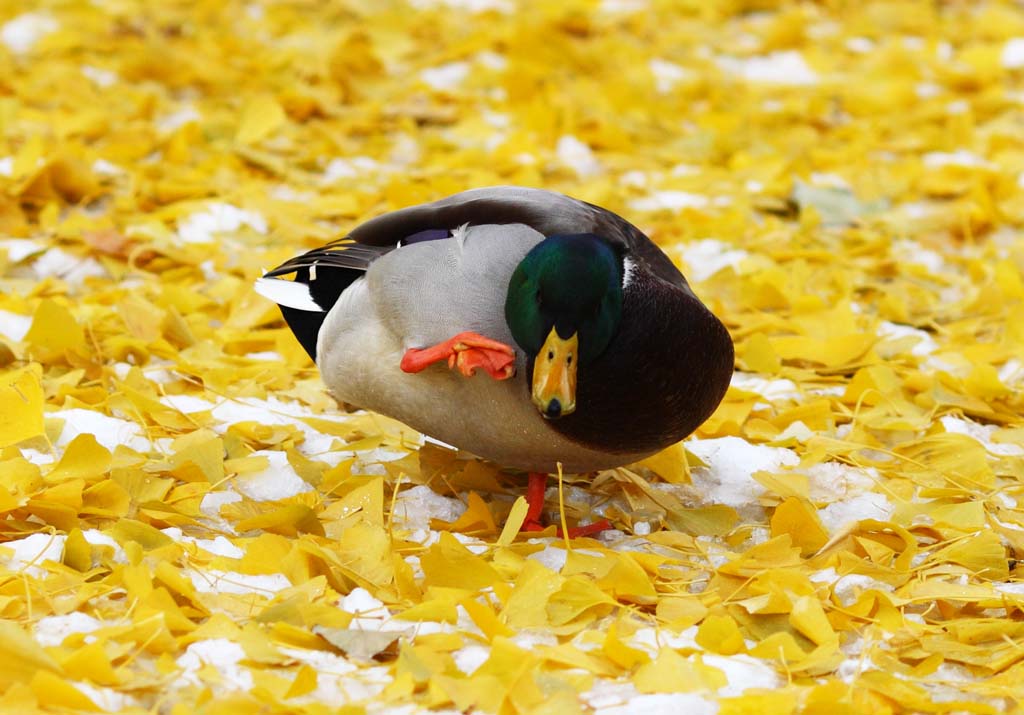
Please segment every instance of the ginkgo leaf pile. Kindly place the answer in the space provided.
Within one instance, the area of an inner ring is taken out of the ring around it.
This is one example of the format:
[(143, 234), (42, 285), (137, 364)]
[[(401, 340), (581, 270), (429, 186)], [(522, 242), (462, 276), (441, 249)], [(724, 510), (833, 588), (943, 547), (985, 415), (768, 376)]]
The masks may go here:
[[(196, 0), (174, 3), (7, 0), (0, 9), (0, 697), (6, 711), (239, 712), (734, 713), (1003, 712), (1024, 702), (1024, 582), (1017, 561), (1024, 549), (1024, 239), (1024, 9), (1013, 3), (852, 2), (848, 3), (445, 0), (304, 2), (300, 0)], [(549, 491), (549, 521), (608, 518), (617, 528), (595, 540), (519, 537), (524, 479), (430, 442), (392, 420), (336, 406), (275, 308), (250, 289), (260, 271), (387, 210), (494, 183), (545, 186), (609, 207), (641, 225), (684, 269), (697, 292), (727, 322), (737, 347), (737, 373), (724, 404), (690, 441), (630, 468), (576, 477)]]

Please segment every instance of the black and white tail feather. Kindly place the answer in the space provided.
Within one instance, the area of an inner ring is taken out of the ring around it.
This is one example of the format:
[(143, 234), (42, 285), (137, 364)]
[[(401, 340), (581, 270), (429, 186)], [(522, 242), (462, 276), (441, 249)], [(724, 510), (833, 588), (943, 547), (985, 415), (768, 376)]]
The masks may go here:
[[(343, 291), (362, 276), (373, 261), (392, 250), (395, 246), (373, 246), (358, 243), (347, 237), (334, 241), (289, 260), (256, 280), (255, 291), (278, 304), (287, 323), (311, 358), (315, 361), (318, 335), (327, 314), (337, 301)], [(294, 280), (282, 279), (289, 274), (295, 274)]]

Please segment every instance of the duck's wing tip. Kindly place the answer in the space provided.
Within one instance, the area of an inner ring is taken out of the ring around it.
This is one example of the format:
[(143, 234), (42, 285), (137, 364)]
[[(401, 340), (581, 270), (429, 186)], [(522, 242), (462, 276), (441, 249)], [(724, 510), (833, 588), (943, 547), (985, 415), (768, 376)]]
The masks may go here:
[(324, 308), (319, 305), (314, 299), (308, 284), (300, 281), (285, 280), (274, 278), (261, 277), (255, 281), (254, 289), (257, 293), (282, 306), (308, 312), (325, 312)]

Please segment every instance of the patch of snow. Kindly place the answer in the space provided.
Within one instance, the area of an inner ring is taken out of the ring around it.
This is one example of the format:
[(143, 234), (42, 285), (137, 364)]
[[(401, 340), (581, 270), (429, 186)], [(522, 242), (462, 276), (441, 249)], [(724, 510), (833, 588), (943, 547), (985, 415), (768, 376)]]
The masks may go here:
[(812, 502), (825, 503), (839, 501), (869, 491), (881, 478), (876, 468), (860, 468), (836, 462), (821, 462), (799, 470), (809, 478), (809, 496)]
[(922, 356), (929, 355), (939, 348), (933, 337), (925, 331), (909, 326), (885, 321), (881, 321), (878, 326), (878, 337), (898, 339), (910, 336), (918, 338), (917, 342), (911, 350), (911, 355)]
[(756, 393), (771, 402), (785, 400), (795, 400), (799, 398), (800, 394), (795, 383), (787, 379), (768, 379), (756, 374), (734, 371), (731, 381), (731, 386), (744, 391)]
[(81, 285), (87, 277), (106, 277), (108, 274), (105, 268), (93, 258), (77, 256), (55, 246), (47, 251), (33, 261), (32, 269), (40, 279), (48, 277), (57, 277), (76, 287)]
[(574, 170), (579, 177), (586, 177), (596, 175), (602, 171), (602, 165), (594, 155), (590, 147), (573, 135), (563, 135), (558, 141), (556, 148), (556, 154), (559, 161), (564, 165)]
[(1024, 455), (1024, 449), (1020, 445), (1009, 443), (997, 443), (992, 441), (992, 435), (999, 428), (995, 425), (982, 425), (951, 415), (945, 415), (939, 419), (947, 432), (965, 435), (977, 440), (990, 454), (1002, 456), (1017, 456)]
[(159, 401), (163, 404), (173, 408), (185, 414), (209, 411), (215, 407), (215, 404), (194, 395), (182, 394), (176, 395), (164, 395), (160, 396)]
[(850, 51), (859, 54), (867, 54), (872, 52), (875, 48), (875, 43), (871, 39), (860, 36), (848, 38), (845, 43), (845, 47)]
[(993, 585), (998, 592), (1014, 595), (1024, 595), (1024, 582), (994, 582)]
[(64, 615), (47, 616), (39, 619), (33, 626), (33, 634), (37, 642), (44, 647), (53, 647), (60, 646), (68, 636), (75, 634), (87, 634), (103, 628), (105, 624), (99, 620), (79, 611), (75, 611)]
[(41, 565), (46, 561), (60, 562), (63, 556), (66, 536), (37, 533), (21, 539), (7, 542), (0, 546), (0, 559), (4, 558), (3, 554), (9, 549), (13, 554), (5, 559), (7, 568), (11, 571), (18, 572), (22, 571), (30, 577), (39, 578), (45, 577), (48, 572)]
[(729, 697), (742, 695), (747, 689), (754, 688), (773, 690), (781, 687), (782, 681), (775, 668), (758, 659), (742, 654), (727, 656), (712, 654), (705, 654), (703, 658), (704, 664), (717, 668), (723, 672), (728, 680), (728, 684), (718, 689), (719, 697)]
[(677, 190), (660, 190), (646, 197), (632, 200), (629, 204), (630, 208), (637, 211), (657, 211), (661, 210), (678, 211), (688, 208), (699, 209), (707, 207), (711, 202), (708, 196)]
[(716, 239), (704, 239), (685, 244), (682, 250), (682, 257), (689, 269), (688, 276), (691, 280), (699, 282), (705, 280), (720, 271), (728, 267), (738, 269), (740, 263), (748, 257), (748, 252)]
[(708, 467), (698, 467), (692, 470), (693, 484), (696, 492), (702, 496), (705, 504), (721, 504), (736, 507), (752, 504), (765, 489), (752, 478), (753, 473), (760, 471), (778, 471), (784, 466), (795, 466), (799, 461), (798, 456), (790, 449), (754, 445), (738, 437), (729, 437), (688, 441), (685, 448), (706, 463)]
[(38, 41), (46, 35), (55, 32), (59, 29), (59, 24), (55, 19), (47, 14), (35, 12), (28, 12), (17, 16), (4, 24), (0, 29), (0, 40), (15, 54), (25, 54), (31, 51)]
[(1014, 386), (1021, 382), (1024, 382), (1024, 361), (1017, 358), (1011, 358), (998, 370), (998, 376), (1001, 382), (1008, 386)]
[(923, 162), (926, 167), (935, 168), (950, 165), (969, 167), (991, 167), (991, 163), (974, 153), (963, 149), (959, 149), (953, 152), (932, 152), (926, 153), (923, 157)]
[(104, 686), (97, 686), (84, 682), (66, 681), (92, 701), (102, 712), (114, 713), (139, 705), (138, 700), (132, 696)]
[(654, 77), (656, 90), (660, 93), (669, 93), (675, 85), (684, 80), (693, 73), (684, 67), (673, 62), (659, 58), (652, 58), (649, 62), (648, 66)]
[(251, 453), (251, 457), (265, 457), (270, 464), (262, 471), (240, 474), (234, 478), (234, 488), (243, 495), (257, 501), (274, 501), (287, 498), (313, 490), (312, 486), (301, 479), (289, 462), (285, 452), (273, 450), (258, 450)]
[(203, 685), (199, 672), (207, 665), (213, 666), (219, 674), (222, 688), (230, 691), (237, 690), (250, 691), (253, 686), (252, 674), (239, 663), (247, 657), (241, 645), (225, 638), (217, 638), (198, 641), (189, 645), (184, 653), (176, 659), (176, 663), (183, 671), (177, 680), (184, 685)]
[(1011, 38), (1004, 44), (1001, 56), (1002, 66), (1007, 69), (1017, 69), (1024, 68), (1024, 38)]
[(119, 78), (116, 72), (97, 67), (90, 65), (83, 65), (79, 68), (83, 75), (99, 88), (106, 88), (111, 86), (117, 82)]
[(184, 243), (211, 243), (217, 241), (218, 234), (236, 232), (245, 225), (261, 234), (267, 233), (268, 228), (265, 218), (256, 212), (248, 211), (227, 203), (213, 202), (206, 205), (205, 209), (191, 214), (185, 218), (178, 221), (178, 236)]
[(466, 675), (471, 675), (490, 657), (490, 648), (476, 643), (472, 643), (452, 653), (453, 658), (457, 667)]
[(207, 493), (200, 502), (200, 511), (206, 516), (212, 519), (220, 520), (220, 510), (224, 505), (239, 502), (244, 498), (235, 491), (223, 490), (225, 491), (212, 491)]
[(245, 552), (223, 536), (218, 535), (213, 539), (202, 539), (185, 535), (179, 527), (170, 527), (160, 530), (176, 542), (193, 544), (207, 552), (216, 555), (236, 559), (244, 558)]
[(603, 705), (601, 700), (595, 698), (592, 694), (602, 692), (600, 686), (608, 681), (598, 681), (593, 689), (582, 696), (594, 710), (594, 715), (664, 715), (682, 713), (689, 715), (715, 715), (719, 710), (719, 704), (706, 699), (700, 695), (693, 693), (649, 694), (638, 694), (633, 687), (633, 693), (622, 693), (619, 697), (624, 699), (614, 704)]
[(851, 523), (867, 519), (882, 521), (888, 520), (895, 508), (884, 495), (873, 492), (868, 492), (840, 501), (831, 504), (818, 512), (823, 525), (830, 533), (834, 534)]
[(417, 485), (400, 493), (396, 498), (392, 514), (398, 524), (413, 530), (430, 529), (430, 519), (437, 519), (448, 522), (454, 522), (466, 510), (466, 506), (458, 499), (439, 495), (426, 485)]
[(808, 64), (800, 52), (793, 50), (787, 50), (749, 58), (719, 57), (716, 64), (726, 72), (742, 77), (748, 81), (789, 85), (812, 85), (818, 83), (818, 75)]
[(676, 649), (699, 650), (704, 650), (696, 641), (697, 627), (693, 626), (677, 634), (652, 627), (639, 628), (628, 641), (629, 645), (644, 650), (651, 656), (656, 656), (659, 650), (664, 647)]
[(124, 169), (102, 158), (94, 161), (91, 168), (95, 173), (103, 175), (112, 176), (120, 175), (126, 173)]
[(942, 86), (932, 82), (920, 82), (915, 85), (914, 90), (917, 97), (923, 99), (928, 99), (933, 98), (942, 94), (943, 90)]
[(201, 593), (236, 594), (240, 595), (255, 594), (270, 596), (293, 585), (284, 574), (243, 574), (238, 572), (214, 570), (209, 569), (197, 570), (188, 569), (185, 573), (189, 577), (197, 591)]
[(0, 158), (0, 176), (5, 176), (10, 177), (13, 173), (13, 169), (14, 161), (13, 157), (8, 156)]
[(202, 120), (202, 116), (195, 106), (190, 104), (172, 113), (163, 116), (157, 119), (156, 126), (159, 131), (165, 133), (170, 133), (187, 124), (193, 122), (198, 122)]
[(545, 543), (547, 547), (542, 550), (528, 555), (527, 559), (538, 562), (555, 573), (560, 573), (567, 560), (567, 550), (546, 544), (548, 540), (531, 539), (529, 543)]
[(31, 326), (32, 320), (32, 316), (26, 316), (0, 309), (0, 336), (15, 342), (21, 342)]
[[(87, 529), (82, 532), (84, 539), (92, 546), (110, 547), (113, 551), (112, 560), (116, 563), (127, 563), (127, 557), (122, 546), (118, 542), (108, 535), (103, 533), (96, 529)], [(96, 560), (94, 559), (94, 565)]]
[(369, 157), (363, 156), (357, 156), (350, 158), (334, 158), (329, 162), (320, 178), (321, 184), (330, 184), (342, 179), (350, 179), (381, 171), (381, 166), (377, 161)]
[(63, 428), (56, 442), (57, 448), (64, 448), (77, 436), (84, 433), (93, 435), (98, 443), (113, 452), (119, 444), (144, 454), (152, 449), (150, 441), (141, 435), (142, 431), (141, 426), (133, 422), (105, 415), (97, 411), (79, 408), (70, 408), (46, 414), (47, 418), (58, 418), (64, 420)]
[(896, 243), (893, 248), (894, 257), (903, 262), (925, 266), (932, 273), (937, 274), (949, 269), (942, 255), (925, 247), (916, 241), (904, 240)]
[(12, 263), (19, 263), (31, 255), (43, 252), (45, 250), (45, 246), (33, 240), (27, 239), (4, 239), (0, 241), (0, 249), (5, 250), (8, 260)]
[(433, 89), (440, 91), (451, 91), (457, 88), (469, 75), (471, 68), (470, 63), (463, 61), (457, 61), (448, 63), (435, 67), (425, 69), (420, 72), (420, 78)]

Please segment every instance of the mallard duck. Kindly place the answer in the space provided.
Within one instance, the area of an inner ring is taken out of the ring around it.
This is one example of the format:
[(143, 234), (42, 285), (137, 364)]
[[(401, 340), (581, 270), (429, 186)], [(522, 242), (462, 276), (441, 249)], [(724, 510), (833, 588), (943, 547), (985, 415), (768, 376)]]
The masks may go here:
[(552, 191), (507, 186), (469, 190), (434, 202), (386, 213), (353, 229), (348, 236), (291, 259), (258, 279), (255, 290), (277, 303), (295, 336), (318, 366), (326, 386), (338, 400), (396, 418), (423, 433), (503, 466), (530, 472), (528, 529), (537, 529), (547, 475), (560, 463), (567, 472), (580, 473), (621, 466), (644, 458), (684, 438), (709, 417), (727, 391), (733, 369), (734, 348), (726, 328), (695, 295), (673, 262), (637, 228), (610, 211)]

